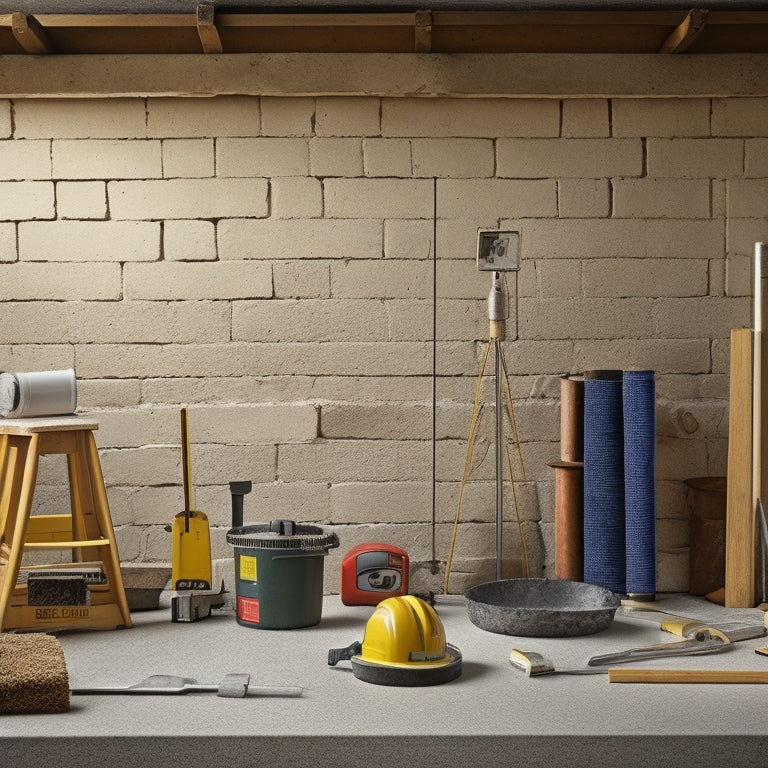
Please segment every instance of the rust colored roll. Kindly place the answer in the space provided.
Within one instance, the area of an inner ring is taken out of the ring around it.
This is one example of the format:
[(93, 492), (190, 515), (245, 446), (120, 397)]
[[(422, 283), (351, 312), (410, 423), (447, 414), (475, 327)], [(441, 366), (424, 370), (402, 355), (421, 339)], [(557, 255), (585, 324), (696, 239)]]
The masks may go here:
[(583, 581), (584, 543), (583, 521), (584, 517), (584, 471), (582, 462), (559, 461), (549, 464), (555, 471), (555, 572), (558, 579), (577, 581)]
[(562, 461), (571, 462), (583, 462), (584, 434), (584, 380), (566, 376), (561, 378), (560, 395), (561, 399), (560, 442), (560, 457)]

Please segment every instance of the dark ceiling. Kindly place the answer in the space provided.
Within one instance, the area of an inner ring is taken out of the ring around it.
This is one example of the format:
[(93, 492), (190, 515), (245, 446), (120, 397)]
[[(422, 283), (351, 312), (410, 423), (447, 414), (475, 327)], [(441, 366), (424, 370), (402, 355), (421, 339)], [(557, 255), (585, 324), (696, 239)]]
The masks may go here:
[(696, 54), (768, 53), (768, 2), (764, 0), (702, 0), (694, 7), (671, 0), (645, 0), (641, 2), (614, 0), (441, 0), (423, 4), (405, 0), (377, 0), (372, 4), (353, 0), (272, 0), (193, 3), (189, 0), (141, 0), (113, 2), (87, 0), (0, 0), (0, 55), (155, 54), (195, 54), (298, 52), (423, 53), (553, 53)]

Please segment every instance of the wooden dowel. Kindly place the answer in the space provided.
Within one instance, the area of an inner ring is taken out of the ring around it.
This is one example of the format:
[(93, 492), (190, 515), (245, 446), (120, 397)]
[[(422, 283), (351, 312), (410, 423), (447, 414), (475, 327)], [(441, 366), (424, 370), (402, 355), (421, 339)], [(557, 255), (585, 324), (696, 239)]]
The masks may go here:
[(624, 683), (702, 683), (725, 684), (729, 683), (738, 684), (757, 684), (768, 683), (768, 670), (683, 670), (649, 669), (615, 668), (608, 671), (609, 682)]

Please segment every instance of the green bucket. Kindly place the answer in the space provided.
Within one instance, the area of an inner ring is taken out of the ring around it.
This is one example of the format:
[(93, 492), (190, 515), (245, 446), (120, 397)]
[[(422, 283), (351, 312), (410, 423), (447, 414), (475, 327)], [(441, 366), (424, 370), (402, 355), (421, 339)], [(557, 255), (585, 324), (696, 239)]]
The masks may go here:
[(226, 536), (227, 541), (234, 549), (236, 588), (236, 620), (242, 626), (266, 629), (291, 629), (318, 625), (322, 615), (324, 558), (330, 549), (340, 546), (336, 533), (326, 533), (318, 526), (298, 524), (290, 520), (274, 520), (268, 524), (236, 527), (229, 530)]

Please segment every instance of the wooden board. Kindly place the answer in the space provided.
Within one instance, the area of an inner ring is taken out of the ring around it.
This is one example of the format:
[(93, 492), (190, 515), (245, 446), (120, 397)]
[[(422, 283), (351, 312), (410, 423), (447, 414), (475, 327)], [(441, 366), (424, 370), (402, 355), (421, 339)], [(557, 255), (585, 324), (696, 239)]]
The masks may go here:
[(752, 469), (752, 376), (753, 332), (748, 327), (731, 330), (730, 368), (728, 469), (726, 529), (725, 607), (752, 607), (756, 604), (754, 591), (756, 527), (755, 508), (753, 504)]

